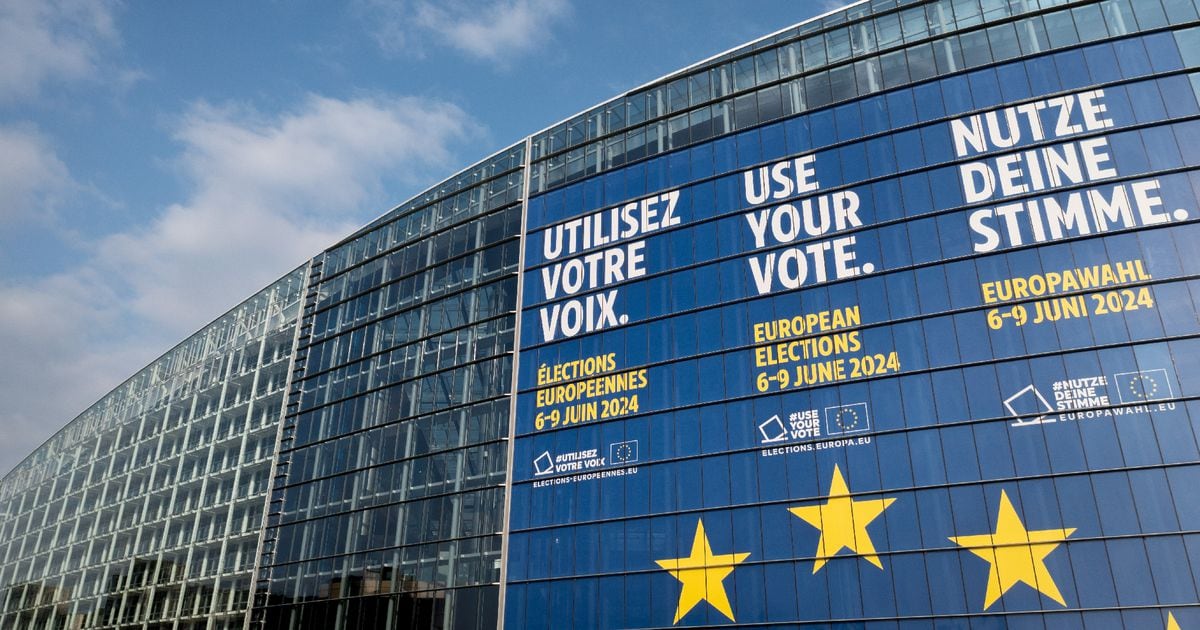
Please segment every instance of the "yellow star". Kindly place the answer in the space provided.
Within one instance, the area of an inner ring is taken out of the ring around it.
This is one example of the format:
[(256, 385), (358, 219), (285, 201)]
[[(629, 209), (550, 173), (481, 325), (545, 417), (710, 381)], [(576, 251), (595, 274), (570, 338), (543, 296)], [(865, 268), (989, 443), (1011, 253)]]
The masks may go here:
[(1075, 528), (1027, 531), (1006, 494), (1002, 491), (995, 533), (969, 536), (951, 537), (950, 540), (990, 563), (984, 610), (988, 609), (1003, 595), (1019, 582), (1023, 582), (1061, 605), (1067, 605), (1045, 565), (1045, 559), (1057, 546), (1074, 532)]
[(731, 621), (735, 620), (728, 597), (722, 581), (734, 570), (734, 566), (744, 561), (751, 554), (741, 553), (714, 555), (706, 535), (702, 520), (698, 520), (690, 555), (684, 558), (657, 560), (657, 564), (682, 583), (683, 587), (681, 591), (673, 623), (676, 624), (701, 601), (706, 601)]
[(790, 512), (821, 531), (813, 573), (817, 573), (828, 560), (843, 549), (849, 549), (880, 569), (882, 565), (875, 553), (875, 547), (865, 528), (894, 502), (894, 498), (863, 500), (853, 500), (849, 495), (849, 490), (839, 468), (836, 464), (827, 501), (824, 505), (805, 506), (789, 508)]
[(1168, 612), (1168, 621), (1167, 625), (1166, 630), (1181, 630), (1181, 629), (1176, 619), (1174, 618), (1173, 613)]

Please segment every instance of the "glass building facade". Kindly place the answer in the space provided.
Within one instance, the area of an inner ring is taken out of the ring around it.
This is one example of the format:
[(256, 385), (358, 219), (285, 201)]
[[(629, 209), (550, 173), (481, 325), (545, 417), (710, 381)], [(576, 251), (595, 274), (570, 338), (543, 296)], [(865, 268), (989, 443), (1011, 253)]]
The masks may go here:
[(93, 405), (0, 481), (0, 627), (6, 630), (110, 628), (217, 630), (242, 629), (247, 615), (279, 425), (294, 347), (304, 276), (302, 267), (282, 278), (181, 343)]
[[(119, 428), (77, 421), (0, 483), (0, 572), (5, 628), (485, 629), (728, 627), (849, 628), (1200, 628), (1200, 404), (1200, 35), (1200, 14), (1194, 0), (868, 0), (802, 23), (664, 77), (539, 132), (444, 181), (322, 253), (286, 279), (296, 308), (261, 335), (287, 337), (286, 359), (254, 369), (271, 374), (274, 419), (234, 430), (272, 438), (266, 463), (204, 469), (212, 479), (265, 479), (246, 495), (263, 527), (211, 531), (187, 488), (203, 499), (220, 481), (163, 481), (198, 536), (182, 543), (148, 506), (125, 459), (172, 441), (144, 428), (175, 417), (142, 399)], [(177, 427), (223, 426), (224, 406), (195, 404)], [(96, 488), (101, 512), (61, 531)], [(200, 442), (203, 461), (232, 461)], [(118, 526), (97, 527), (107, 509)]]
[(298, 349), (296, 385), (283, 423), (279, 473), (275, 479), (254, 620), (265, 628), (493, 628), (497, 619), (517, 297), (525, 146), (523, 142), (497, 154), (394, 211), (313, 260)]

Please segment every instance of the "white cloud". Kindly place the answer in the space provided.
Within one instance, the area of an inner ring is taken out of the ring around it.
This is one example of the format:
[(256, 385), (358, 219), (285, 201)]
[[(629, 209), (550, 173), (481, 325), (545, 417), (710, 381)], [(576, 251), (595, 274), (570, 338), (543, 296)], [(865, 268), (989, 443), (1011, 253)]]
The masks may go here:
[(842, 9), (855, 2), (855, 0), (822, 0), (819, 10), (814, 14), (819, 15)]
[(504, 0), (480, 1), (448, 0), (437, 2), (418, 0), (395, 2), (383, 0), (366, 0), (365, 4), (375, 37), (385, 51), (421, 54), (423, 39), (430, 35), (441, 44), (457, 49), (472, 57), (504, 64), (516, 57), (540, 48), (552, 40), (551, 29), (569, 13), (570, 8), (566, 0)]
[(4, 0), (0, 5), (0, 101), (14, 100), (36, 96), (45, 83), (55, 80), (77, 80), (94, 78), (98, 72), (98, 56), (104, 48), (115, 44), (118, 39), (113, 20), (113, 2), (106, 0)]
[(0, 283), (0, 342), (6, 360), (0, 362), (0, 425), (5, 439), (0, 442), (0, 476), (6, 472), (78, 413), (153, 357), (153, 344), (156, 340), (160, 346), (171, 342), (151, 335), (137, 343), (121, 343), (113, 340), (129, 336), (127, 332), (113, 330), (119, 325), (120, 315), (97, 273), (80, 270), (74, 274), (53, 276), (36, 283), (23, 285)]
[(0, 362), (0, 424), (5, 434), (23, 437), (0, 446), (0, 475), (55, 430), (167, 348), (399, 200), (387, 199), (389, 184), (402, 183), (408, 189), (452, 170), (455, 147), (480, 135), (480, 129), (460, 108), (443, 102), (411, 98), (360, 98), (346, 101), (312, 95), (291, 111), (270, 117), (246, 108), (197, 105), (178, 121), (174, 135), (183, 147), (176, 164), (192, 188), (186, 199), (165, 208), (144, 227), (104, 237), (94, 244), (85, 265), (20, 285), (0, 278), (0, 347), (11, 360)]
[(526, 52), (546, 41), (550, 25), (565, 13), (567, 6), (563, 0), (502, 0), (490, 5), (478, 7), (452, 3), (419, 2), (417, 13), (417, 23), (440, 35), (446, 43), (471, 55), (485, 59), (502, 60), (507, 56)]
[(52, 212), (59, 198), (73, 188), (67, 169), (45, 137), (32, 127), (0, 126), (0, 191), (4, 191), (0, 196), (0, 226), (19, 220), (41, 218)]
[(342, 100), (312, 96), (296, 111), (265, 122), (257, 113), (200, 105), (185, 116), (175, 135), (186, 147), (179, 164), (196, 189), (188, 201), (171, 206), (145, 229), (104, 239), (98, 250), (98, 261), (128, 284), (131, 306), (140, 317), (186, 332), (201, 325), (235, 300), (248, 295), (356, 227), (365, 215), (377, 214), (390, 200), (383, 199), (384, 179), (411, 184), (450, 170), (450, 145), (476, 132), (476, 126), (454, 105), (411, 98)]

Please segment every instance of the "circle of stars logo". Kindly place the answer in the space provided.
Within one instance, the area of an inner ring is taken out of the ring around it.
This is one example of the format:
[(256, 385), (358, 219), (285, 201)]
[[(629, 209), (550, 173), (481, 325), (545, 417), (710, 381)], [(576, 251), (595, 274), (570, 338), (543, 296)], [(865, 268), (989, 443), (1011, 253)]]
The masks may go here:
[(1145, 374), (1139, 374), (1127, 380), (1127, 385), (1131, 396), (1137, 398), (1148, 399), (1156, 396), (1159, 388), (1157, 380), (1150, 376)]
[(846, 431), (857, 429), (860, 423), (861, 419), (857, 410), (853, 407), (844, 407), (835, 414), (835, 422), (841, 430)]

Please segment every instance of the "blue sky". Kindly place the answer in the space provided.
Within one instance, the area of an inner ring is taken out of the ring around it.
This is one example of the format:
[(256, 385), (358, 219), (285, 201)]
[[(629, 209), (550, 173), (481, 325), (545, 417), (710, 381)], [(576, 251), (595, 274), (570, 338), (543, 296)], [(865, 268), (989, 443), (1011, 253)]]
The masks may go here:
[(353, 229), (447, 175), (547, 125), (661, 75), (825, 11), (838, 3), (789, 0), (629, 2), (604, 3), (563, 0), (398, 0), (253, 2), (237, 1), (115, 3), (103, 0), (0, 0), (0, 353), (0, 475), (108, 390), (192, 332)]

